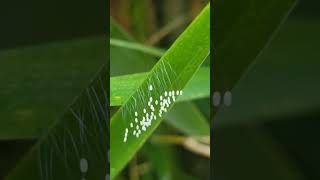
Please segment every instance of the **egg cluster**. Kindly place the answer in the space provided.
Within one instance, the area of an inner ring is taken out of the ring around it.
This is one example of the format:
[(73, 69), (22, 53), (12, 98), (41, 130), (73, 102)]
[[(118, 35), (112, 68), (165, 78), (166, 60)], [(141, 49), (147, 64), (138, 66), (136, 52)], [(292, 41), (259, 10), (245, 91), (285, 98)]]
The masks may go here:
[[(125, 129), (124, 136), (124, 142), (127, 142), (129, 131), (132, 132), (132, 135), (137, 138), (145, 131), (146, 131), (148, 127), (150, 127), (153, 121), (157, 120), (158, 117), (162, 117), (163, 113), (166, 113), (171, 104), (175, 102), (178, 96), (182, 95), (184, 91), (180, 90), (173, 90), (169, 91), (166, 91), (161, 95), (157, 98), (154, 99), (151, 95), (148, 99), (148, 103), (147, 104), (148, 106), (143, 109), (143, 112), (137, 113), (139, 112), (134, 112), (134, 119), (131, 123), (130, 121), (129, 127)], [(151, 93), (153, 90), (153, 86), (151, 85), (150, 84), (148, 88)]]

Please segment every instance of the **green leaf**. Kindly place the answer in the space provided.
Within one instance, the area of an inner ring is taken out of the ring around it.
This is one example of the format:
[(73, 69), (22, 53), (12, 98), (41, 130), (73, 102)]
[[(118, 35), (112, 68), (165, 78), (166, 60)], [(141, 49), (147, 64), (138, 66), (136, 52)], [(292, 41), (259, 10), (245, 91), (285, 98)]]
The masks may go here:
[(23, 179), (27, 180), (44, 179), (82, 179), (84, 172), (86, 179), (105, 179), (107, 170), (107, 158), (109, 123), (107, 116), (107, 86), (108, 84), (107, 69), (105, 66), (99, 73), (93, 82), (69, 108), (65, 114), (49, 128), (41, 139), (5, 179), (8, 180), (19, 180)]
[(16, 140), (18, 141), (0, 141), (0, 158), (2, 163), (0, 165), (0, 179), (3, 179), (8, 173), (11, 169), (15, 167), (17, 162), (22, 158), (25, 152), (27, 152), (34, 143), (34, 141), (22, 141)]
[[(110, 75), (113, 76), (117, 76), (121, 75), (148, 71), (156, 62), (154, 58), (151, 56), (143, 52), (130, 49), (126, 48), (119, 48), (119, 46), (111, 45), (110, 48)], [(126, 42), (129, 41), (132, 43), (136, 44), (132, 38), (118, 25), (111, 19), (110, 20), (110, 38), (115, 39), (122, 40), (122, 42)], [(134, 64), (134, 66), (129, 66), (129, 64)]]
[(210, 129), (209, 124), (206, 118), (194, 104), (190, 102), (186, 102), (184, 103), (180, 103), (178, 104), (169, 112), (165, 122), (176, 128), (185, 134), (191, 136), (209, 136), (210, 134)]
[[(130, 29), (135, 37), (140, 41), (145, 41), (148, 36), (149, 36), (151, 29), (151, 28), (150, 24), (154, 22), (150, 21), (152, 20), (152, 16), (150, 16), (151, 12), (153, 11), (153, 7), (151, 2), (147, 0), (130, 0), (128, 1), (129, 11), (129, 23)], [(143, 17), (143, 20), (140, 19)]]
[[(162, 118), (160, 117), (153, 121), (150, 127), (137, 138), (132, 135), (132, 128), (130, 129), (130, 123), (135, 123), (135, 112), (138, 112), (138, 117), (142, 119), (143, 109), (147, 107), (147, 102), (151, 96), (155, 99), (159, 99), (159, 96), (164, 94), (165, 91), (178, 90), (183, 89), (188, 82), (199, 68), (209, 54), (210, 50), (210, 5), (208, 5), (184, 32), (174, 43), (155, 66), (152, 68), (147, 77), (130, 98), (111, 119), (111, 148), (110, 153), (112, 154), (111, 159), (111, 179), (115, 178), (137, 151), (143, 144), (160, 123)], [(125, 135), (127, 131), (127, 127), (130, 131), (126, 141)], [(156, 105), (155, 110), (157, 116), (158, 113), (160, 108)], [(154, 90), (150, 92), (148, 88), (151, 84)], [(172, 103), (168, 109), (168, 110), (172, 107)]]
[[(309, 119), (310, 114), (314, 114), (320, 106), (320, 96), (316, 96), (320, 90), (318, 83), (314, 83), (314, 77), (320, 77), (320, 72), (317, 67), (320, 67), (319, 54), (313, 52), (317, 52), (315, 44), (320, 40), (320, 38), (312, 35), (320, 31), (320, 25), (315, 23), (319, 18), (311, 21), (304, 18), (291, 18), (284, 24), (276, 38), (272, 42), (268, 48), (260, 55), (255, 64), (248, 72), (246, 77), (240, 81), (238, 85), (233, 89), (232, 93), (235, 98), (231, 106), (220, 110), (216, 115), (214, 124), (218, 127), (223, 127), (235, 126), (246, 124), (261, 124), (274, 121), (289, 119), (294, 120), (296, 117), (307, 116), (306, 119)], [(303, 51), (305, 63), (301, 63), (301, 55)], [(297, 37), (296, 34), (301, 34), (302, 36)], [(288, 124), (292, 123), (288, 120)]]
[(174, 146), (171, 146), (163, 144), (150, 143), (146, 143), (141, 150), (145, 155), (154, 168), (157, 175), (157, 179), (163, 180), (170, 179), (175, 179), (192, 180), (196, 179), (187, 174), (183, 171), (181, 166), (179, 163), (178, 153)]
[[(246, 106), (250, 103), (239, 94), (234, 94), (233, 91), (238, 88), (237, 82), (244, 76), (252, 63), (270, 41), (272, 37), (291, 11), (296, 3), (296, 0), (290, 0), (278, 1), (274, 0), (268, 1), (249, 0), (241, 1), (232, 0), (228, 1), (218, 0), (214, 2), (214, 31), (215, 37), (213, 45), (215, 49), (213, 65), (213, 91), (219, 91), (222, 95), (226, 91), (232, 91), (233, 101), (242, 100), (237, 106)], [(253, 109), (237, 109), (239, 110), (237, 115), (230, 113), (229, 109), (233, 109), (234, 104), (229, 107), (225, 106), (220, 106), (213, 109), (214, 113), (218, 112), (214, 118), (214, 137), (221, 137), (214, 140), (215, 162), (215, 168), (212, 168), (215, 179), (223, 177), (229, 179), (239, 178), (254, 179), (282, 179), (290, 177), (292, 179), (303, 179), (297, 168), (290, 160), (283, 151), (283, 147), (281, 147), (269, 137), (265, 137), (261, 129), (254, 130), (251, 125), (249, 129), (243, 126), (223, 128), (218, 127), (218, 122), (224, 123), (224, 119), (222, 119), (218, 116), (221, 111), (235, 121), (241, 121), (239, 114), (253, 114), (257, 112)], [(252, 106), (255, 107), (259, 104), (265, 104), (265, 101), (260, 101), (252, 94), (250, 94)], [(273, 73), (274, 65), (269, 71), (264, 71), (266, 79), (273, 79), (268, 75)], [(260, 97), (266, 96), (269, 92), (262, 88)], [(260, 84), (247, 84), (250, 91)], [(264, 78), (257, 77), (256, 80), (261, 82), (261, 84), (265, 84)], [(264, 175), (266, 176), (260, 176), (265, 172), (271, 172)], [(273, 91), (278, 88), (272, 87)], [(230, 175), (230, 171), (235, 172)], [(256, 71), (259, 69), (250, 69)], [(256, 166), (260, 164), (263, 166)]]
[(106, 39), (103, 37), (91, 37), (86, 38), (27, 47), (5, 50), (0, 52), (0, 80), (1, 84), (0, 91), (0, 112), (1, 116), (0, 127), (0, 139), (28, 139), (40, 137), (43, 128), (46, 128), (59, 118), (70, 104), (90, 82), (97, 71), (105, 62), (105, 43)]
[[(120, 106), (124, 104), (134, 92), (143, 82), (147, 77), (149, 73), (140, 73), (138, 74), (133, 74), (121, 76), (113, 77), (111, 78), (110, 83), (111, 88), (110, 91), (110, 106)], [(178, 102), (191, 100), (201, 98), (210, 97), (210, 84), (209, 86), (210, 78), (210, 69), (207, 67), (202, 67), (192, 78), (184, 89), (184, 94), (177, 100)]]
[(272, 36), (291, 11), (296, 3), (296, 0), (284, 0), (280, 1), (276, 0), (261, 1), (257, 0), (246, 0), (242, 1), (234, 0), (230, 0), (226, 1), (222, 0), (215, 0), (213, 3), (213, 22), (214, 34), (213, 43), (214, 49), (213, 60), (213, 91), (222, 91), (231, 90), (235, 84), (243, 75), (254, 60), (270, 40)]

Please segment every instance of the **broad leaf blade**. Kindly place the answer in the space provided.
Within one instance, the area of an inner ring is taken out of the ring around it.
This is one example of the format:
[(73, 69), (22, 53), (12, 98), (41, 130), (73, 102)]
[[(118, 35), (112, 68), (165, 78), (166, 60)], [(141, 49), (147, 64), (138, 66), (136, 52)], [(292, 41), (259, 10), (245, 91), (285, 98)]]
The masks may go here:
[[(166, 91), (177, 90), (183, 89), (188, 82), (199, 68), (209, 54), (210, 44), (210, 5), (208, 5), (179, 38), (174, 43), (150, 72), (147, 78), (135, 92), (132, 96), (111, 119), (111, 179), (115, 178), (118, 173), (122, 170), (128, 161), (132, 158), (136, 151), (140, 148), (155, 129), (161, 123), (161, 118), (158, 117), (146, 131), (138, 138), (133, 137), (131, 129), (129, 133), (128, 140), (124, 141), (126, 129), (130, 127), (130, 123), (134, 123), (135, 112), (143, 113), (143, 109), (148, 105), (143, 101), (147, 101), (151, 95), (156, 99), (157, 98)], [(148, 89), (149, 85), (153, 85), (154, 90), (151, 94)], [(155, 107), (155, 111), (159, 112), (159, 107)]]

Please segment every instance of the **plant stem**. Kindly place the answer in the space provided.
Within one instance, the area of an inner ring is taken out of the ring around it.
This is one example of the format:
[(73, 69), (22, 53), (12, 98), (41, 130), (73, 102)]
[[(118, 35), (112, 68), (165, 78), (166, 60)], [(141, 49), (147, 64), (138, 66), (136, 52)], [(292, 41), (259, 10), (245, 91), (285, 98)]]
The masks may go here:
[(130, 163), (129, 170), (129, 172), (130, 180), (139, 180), (139, 171), (136, 169), (138, 169), (137, 162), (137, 156), (135, 156)]
[(164, 54), (165, 50), (158, 48), (153, 47), (144, 45), (139, 43), (131, 42), (123, 40), (118, 39), (110, 38), (110, 44), (111, 46), (115, 46), (129, 49), (142, 52), (148, 54), (158, 57), (160, 57)]
[(184, 15), (181, 16), (175, 19), (174, 20), (163, 27), (158, 31), (150, 36), (147, 42), (147, 44), (152, 45), (156, 44), (160, 41), (166, 36), (176, 29), (183, 25), (187, 23), (189, 19)]
[(153, 137), (152, 135), (151, 141), (155, 142), (166, 143), (172, 144), (181, 145), (188, 150), (194, 153), (205, 157), (210, 158), (210, 138), (208, 137), (188, 137), (184, 136), (168, 135), (154, 135)]

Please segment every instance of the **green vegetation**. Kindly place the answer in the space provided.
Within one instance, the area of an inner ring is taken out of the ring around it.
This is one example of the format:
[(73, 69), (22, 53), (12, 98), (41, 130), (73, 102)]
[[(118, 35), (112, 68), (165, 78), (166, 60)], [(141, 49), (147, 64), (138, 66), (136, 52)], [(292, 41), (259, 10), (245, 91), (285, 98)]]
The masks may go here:
[[(209, 158), (209, 118), (201, 109), (209, 110), (210, 78), (209, 60), (210, 48), (210, 5), (208, 4), (192, 21), (175, 40), (160, 48), (156, 48), (143, 42), (138, 42), (129, 36), (111, 19), (111, 74), (110, 85), (111, 121), (111, 169), (111, 179), (133, 179), (138, 177), (142, 179), (160, 179), (164, 178), (175, 179), (196, 179), (208, 176)], [(185, 160), (193, 160), (188, 157), (178, 156), (177, 151), (192, 154), (199, 165), (206, 166), (207, 170), (201, 169), (202, 175), (188, 173), (181, 163)], [(171, 93), (174, 89), (175, 94), (177, 90), (182, 91), (182, 95), (174, 95), (177, 101), (173, 102), (159, 116), (160, 108), (160, 96), (165, 97), (165, 92)], [(157, 118), (144, 130), (142, 125), (140, 125), (145, 108), (150, 115), (153, 111)], [(206, 148), (204, 153), (194, 146), (189, 147), (190, 142), (199, 144)], [(154, 111), (147, 105), (151, 96), (153, 100)], [(148, 168), (144, 173), (139, 170), (144, 163)], [(136, 128), (137, 124), (141, 133), (136, 137), (137, 132)], [(137, 39), (141, 40), (141, 33)], [(139, 123), (134, 122), (136, 117)], [(149, 90), (151, 84), (153, 90)], [(157, 106), (155, 100), (159, 101)], [(163, 119), (165, 123), (161, 123)]]

